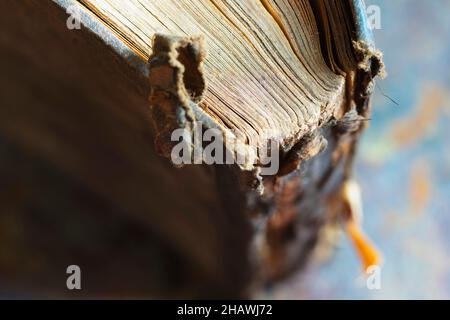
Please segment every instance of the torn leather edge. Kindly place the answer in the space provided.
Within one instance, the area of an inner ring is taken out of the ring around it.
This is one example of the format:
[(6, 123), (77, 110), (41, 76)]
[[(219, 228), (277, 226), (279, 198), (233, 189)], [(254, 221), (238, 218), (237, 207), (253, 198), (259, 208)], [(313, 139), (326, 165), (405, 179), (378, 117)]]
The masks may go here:
[(172, 141), (171, 136), (175, 129), (184, 129), (184, 141), (190, 141), (191, 159), (192, 163), (196, 163), (195, 138), (193, 136), (204, 129), (215, 129), (221, 132), (225, 150), (233, 155), (233, 158), (245, 159), (245, 163), (236, 163), (240, 169), (247, 171), (256, 171), (258, 164), (256, 159), (242, 156), (255, 153), (251, 147), (240, 141), (236, 137), (230, 130), (221, 126), (200, 107), (207, 86), (204, 71), (204, 62), (206, 53), (203, 36), (180, 37), (161, 34), (156, 34), (153, 38), (153, 52), (149, 58), (148, 65), (148, 79), (150, 88), (149, 101), (154, 126), (156, 130), (155, 144), (157, 152), (164, 157), (171, 159), (171, 152), (177, 141)]
[[(170, 158), (173, 145), (171, 138), (175, 129), (183, 129), (188, 136), (192, 136), (196, 118), (191, 105), (201, 100), (206, 84), (204, 79), (202, 66), (204, 58), (203, 37), (193, 37), (185, 38), (156, 34), (153, 38), (153, 52), (149, 59), (149, 72), (148, 76), (150, 89), (149, 100), (153, 119), (153, 123), (156, 130), (155, 144), (157, 152), (163, 156)], [(192, 86), (184, 81), (186, 72), (190, 72), (190, 76), (195, 82)]]
[(365, 116), (368, 114), (368, 106), (370, 97), (374, 90), (376, 76), (383, 78), (387, 76), (384, 65), (382, 52), (376, 48), (373, 33), (369, 25), (366, 12), (366, 6), (364, 0), (350, 0), (350, 4), (352, 11), (354, 20), (356, 36), (356, 40), (353, 41), (353, 45), (358, 61), (358, 69), (355, 80), (356, 85), (355, 92), (359, 95), (354, 97), (355, 102), (357, 106), (360, 115)]

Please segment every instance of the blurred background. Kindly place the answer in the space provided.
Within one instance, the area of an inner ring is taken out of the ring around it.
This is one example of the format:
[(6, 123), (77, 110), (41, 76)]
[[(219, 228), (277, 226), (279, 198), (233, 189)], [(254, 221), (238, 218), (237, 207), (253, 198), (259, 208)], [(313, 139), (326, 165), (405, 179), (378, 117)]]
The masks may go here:
[(450, 0), (366, 0), (367, 5), (378, 5), (381, 10), (381, 29), (374, 31), (377, 47), (383, 51), (388, 77), (378, 82), (373, 101), (373, 113), (372, 120), (360, 147), (355, 173), (361, 185), (364, 199), (364, 229), (383, 254), (384, 262), (381, 271), (381, 290), (368, 290), (361, 272), (361, 265), (348, 239), (343, 237), (332, 260), (321, 268), (309, 271), (305, 279), (290, 279), (283, 290), (274, 292), (274, 297), (293, 299), (301, 298), (324, 299), (450, 299), (450, 89)]

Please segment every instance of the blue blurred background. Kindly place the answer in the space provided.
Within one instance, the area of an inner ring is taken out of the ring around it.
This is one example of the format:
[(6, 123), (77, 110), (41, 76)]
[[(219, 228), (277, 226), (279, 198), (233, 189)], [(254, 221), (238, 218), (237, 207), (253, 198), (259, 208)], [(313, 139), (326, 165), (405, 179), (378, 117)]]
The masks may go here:
[[(388, 74), (386, 79), (378, 82), (373, 101), (373, 113), (372, 120), (361, 144), (355, 173), (361, 185), (364, 199), (364, 229), (383, 254), (384, 262), (381, 271), (381, 290), (368, 290), (361, 272), (360, 262), (348, 239), (343, 237), (334, 255), (328, 263), (319, 268), (313, 266), (306, 276), (289, 279), (282, 290), (275, 290), (274, 294), (277, 298), (340, 299), (450, 299), (450, 73), (450, 0), (369, 0), (366, 5), (378, 5), (381, 10), (381, 29), (374, 31), (377, 47), (383, 51)], [(395, 99), (397, 105), (385, 96)]]

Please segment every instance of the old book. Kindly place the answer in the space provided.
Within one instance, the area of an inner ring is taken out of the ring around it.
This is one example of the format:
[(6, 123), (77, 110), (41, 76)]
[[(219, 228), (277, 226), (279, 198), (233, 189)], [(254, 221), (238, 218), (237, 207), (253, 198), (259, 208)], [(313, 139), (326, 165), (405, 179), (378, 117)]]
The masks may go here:
[[(75, 261), (84, 267), (89, 296), (243, 297), (265, 284), (280, 280), (308, 262), (327, 231), (345, 224), (367, 266), (378, 260), (357, 226), (358, 191), (351, 179), (351, 168), (357, 141), (369, 118), (369, 104), (375, 77), (384, 71), (380, 52), (375, 49), (365, 17), (364, 2), (357, 0), (81, 0), (29, 1), (2, 1), (1, 37), (3, 70), (2, 87), (6, 93), (0, 117), (0, 137), (3, 141), (1, 175), (11, 196), (1, 206), (9, 210), (0, 224), (0, 241), (8, 250), (0, 252), (0, 279), (8, 290), (35, 289), (32, 294), (68, 294), (52, 273)], [(210, 153), (211, 159), (204, 159), (209, 140), (195, 141), (211, 129), (219, 133), (221, 149)], [(181, 146), (172, 134), (178, 130), (187, 143), (182, 145), (183, 156), (174, 158), (174, 148)], [(24, 232), (11, 232), (11, 223)]]

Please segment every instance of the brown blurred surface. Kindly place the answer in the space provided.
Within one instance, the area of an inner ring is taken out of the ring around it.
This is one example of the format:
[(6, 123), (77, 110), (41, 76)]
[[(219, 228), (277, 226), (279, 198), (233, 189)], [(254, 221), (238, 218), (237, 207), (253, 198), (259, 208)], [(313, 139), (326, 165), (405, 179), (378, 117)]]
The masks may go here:
[(197, 297), (208, 293), (208, 297), (239, 296), (246, 283), (248, 263), (246, 259), (248, 227), (237, 201), (221, 207), (216, 185), (209, 178), (214, 169), (198, 166), (177, 170), (153, 152), (153, 140), (150, 125), (145, 81), (125, 62), (118, 57), (93, 35), (83, 30), (68, 31), (66, 27), (67, 15), (51, 1), (44, 5), (40, 1), (22, 0), (0, 2), (0, 67), (1, 71), (0, 98), (0, 296), (59, 297), (75, 297), (65, 287), (67, 266), (73, 264), (81, 266), (86, 285), (81, 292), (83, 297), (123, 297), (123, 292), (127, 292), (127, 297), (140, 296)]

